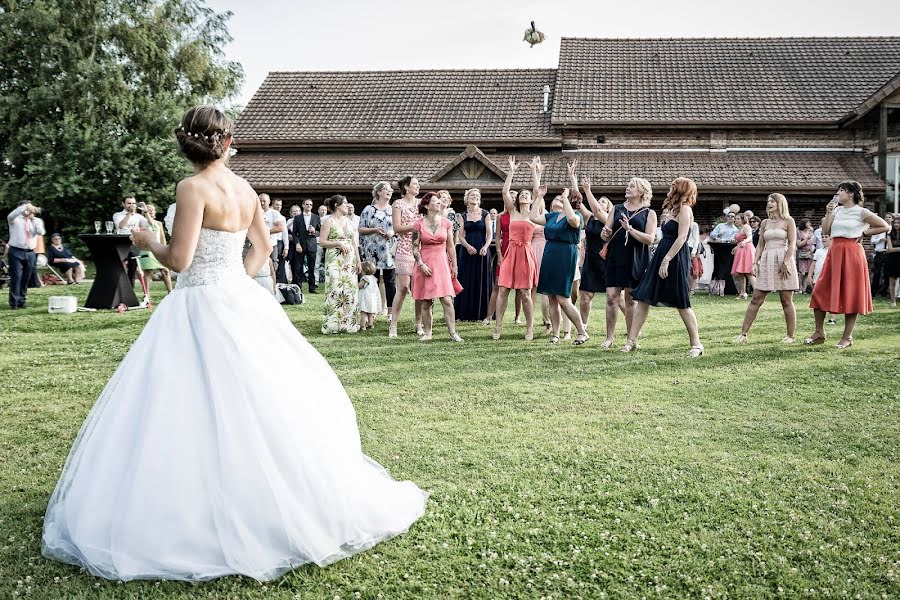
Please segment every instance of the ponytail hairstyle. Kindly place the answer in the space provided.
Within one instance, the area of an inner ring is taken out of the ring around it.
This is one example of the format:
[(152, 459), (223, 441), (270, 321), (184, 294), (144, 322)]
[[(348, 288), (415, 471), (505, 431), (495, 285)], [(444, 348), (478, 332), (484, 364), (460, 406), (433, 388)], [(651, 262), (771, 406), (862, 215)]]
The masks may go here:
[(401, 196), (405, 196), (407, 192), (407, 189), (411, 183), (411, 182), (414, 177), (410, 175), (406, 175), (398, 181), (397, 185)]
[(332, 196), (326, 200), (326, 205), (329, 211), (333, 213), (337, 208), (337, 207), (346, 203), (347, 199), (345, 196), (338, 194)]
[(694, 181), (685, 177), (678, 177), (672, 182), (666, 198), (663, 203), (663, 210), (668, 209), (672, 217), (681, 207), (686, 205), (690, 207), (696, 205), (697, 193), (697, 187)]
[(838, 189), (842, 190), (851, 195), (857, 205), (863, 205), (865, 200), (863, 190), (860, 184), (857, 181), (850, 180), (839, 183)]
[(232, 126), (226, 115), (217, 108), (210, 106), (198, 106), (190, 109), (185, 113), (175, 131), (181, 152), (195, 165), (204, 167), (226, 156), (226, 145), (232, 137)]

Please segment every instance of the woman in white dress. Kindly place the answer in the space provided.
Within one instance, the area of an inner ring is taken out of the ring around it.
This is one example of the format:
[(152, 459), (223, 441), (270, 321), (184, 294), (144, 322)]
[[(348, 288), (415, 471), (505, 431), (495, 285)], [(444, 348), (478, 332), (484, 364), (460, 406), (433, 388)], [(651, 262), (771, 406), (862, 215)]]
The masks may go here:
[[(321, 355), (295, 329), (273, 297), (251, 279), (267, 258), (269, 247), (261, 209), (251, 185), (225, 167), (225, 158), (232, 139), (227, 118), (213, 107), (189, 109), (176, 133), (183, 152), (195, 164), (195, 175), (180, 182), (175, 193), (178, 206), (170, 245), (159, 244), (151, 231), (135, 232), (133, 241), (179, 275), (176, 289), (161, 302), (95, 403), (75, 441), (45, 515), (42, 552), (48, 557), (83, 567), (95, 575), (116, 580), (149, 579), (206, 580), (235, 573), (268, 581), (303, 563), (330, 564), (407, 530), (423, 513), (428, 495), (409, 481), (395, 482), (382, 467), (362, 453), (354, 409), (338, 378)], [(302, 393), (287, 394), (278, 380), (269, 377), (271, 356), (277, 356), (307, 382)], [(253, 244), (244, 261), (241, 257), (245, 236)], [(170, 373), (162, 380), (149, 374)]]

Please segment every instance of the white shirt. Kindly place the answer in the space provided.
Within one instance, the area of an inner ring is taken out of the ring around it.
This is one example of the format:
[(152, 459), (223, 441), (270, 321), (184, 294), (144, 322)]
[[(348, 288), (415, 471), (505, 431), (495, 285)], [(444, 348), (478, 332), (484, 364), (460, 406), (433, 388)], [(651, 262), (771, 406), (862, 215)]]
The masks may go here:
[(306, 214), (304, 212), (303, 216), (305, 227), (308, 231), (310, 227), (312, 213)]
[(289, 243), (289, 228), (286, 224), (286, 219), (283, 215), (279, 214), (278, 217), (278, 221), (284, 223), (285, 226), (281, 233), (281, 240), (286, 248)]
[(174, 220), (176, 212), (176, 203), (172, 203), (168, 208), (167, 212), (164, 218), (165, 227), (171, 238), (173, 228)]
[(856, 239), (862, 237), (864, 231), (868, 226), (862, 218), (863, 211), (863, 207), (857, 205), (849, 208), (839, 206), (834, 209), (831, 230), (831, 234), (832, 238), (839, 237), (851, 239)]
[(826, 258), (827, 254), (827, 250), (823, 247), (816, 250), (813, 256), (814, 264), (813, 281), (814, 285), (818, 279)]
[(819, 228), (815, 229), (813, 235), (813, 246), (816, 251), (820, 248), (823, 248), (822, 231), (820, 226)]
[[(278, 217), (282, 216), (278, 212), (271, 208), (264, 212), (264, 219), (266, 227), (270, 232), (278, 221)], [(270, 245), (272, 248), (276, 247), (280, 237), (280, 233), (270, 233), (269, 237), (270, 239)]]
[(359, 228), (360, 216), (354, 214), (352, 217), (349, 217), (353, 226), (354, 230)]
[[(42, 220), (36, 217), (28, 219), (23, 215), (26, 211), (26, 205), (24, 204), (11, 211), (7, 217), (10, 233), (9, 246), (25, 250), (34, 250), (37, 236), (45, 235), (45, 228)], [(26, 243), (26, 230), (28, 234), (28, 238)]]
[(699, 227), (695, 221), (692, 221), (687, 238), (687, 244), (692, 253), (696, 253), (700, 240)]
[(112, 219), (114, 223), (115, 231), (118, 234), (130, 234), (132, 229), (139, 227), (144, 228), (149, 228), (149, 222), (141, 215), (135, 212), (128, 216), (127, 226), (124, 229), (119, 227), (120, 222), (124, 219), (128, 213), (124, 210), (122, 210), (113, 214)]
[(710, 234), (709, 237), (712, 241), (734, 241), (739, 229), (735, 226), (726, 222), (724, 222), (717, 225)]
[(871, 236), (871, 241), (875, 252), (881, 252), (887, 249), (887, 233), (882, 233)]

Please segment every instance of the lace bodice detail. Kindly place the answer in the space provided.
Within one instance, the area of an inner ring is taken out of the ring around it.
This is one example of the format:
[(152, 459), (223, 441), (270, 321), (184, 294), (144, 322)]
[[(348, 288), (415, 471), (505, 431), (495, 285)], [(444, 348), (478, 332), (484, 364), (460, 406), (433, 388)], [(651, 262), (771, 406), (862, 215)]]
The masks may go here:
[(192, 286), (213, 285), (239, 277), (247, 277), (243, 264), (243, 249), (247, 230), (232, 232), (201, 228), (200, 233), (192, 262), (188, 269), (178, 275), (176, 288), (180, 288)]

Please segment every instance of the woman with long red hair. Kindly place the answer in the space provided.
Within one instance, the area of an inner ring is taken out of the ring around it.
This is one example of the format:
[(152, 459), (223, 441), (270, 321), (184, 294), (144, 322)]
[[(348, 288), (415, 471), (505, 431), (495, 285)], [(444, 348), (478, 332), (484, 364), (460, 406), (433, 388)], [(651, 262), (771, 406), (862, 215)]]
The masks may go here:
[(631, 294), (637, 304), (633, 312), (632, 323), (628, 340), (633, 348), (647, 317), (650, 306), (667, 306), (677, 308), (688, 332), (691, 346), (689, 352), (691, 359), (703, 355), (704, 347), (700, 341), (696, 317), (691, 307), (689, 283), (691, 259), (686, 241), (693, 221), (692, 206), (696, 203), (697, 189), (695, 182), (689, 178), (679, 177), (673, 181), (663, 205), (663, 210), (668, 210), (672, 217), (662, 226), (662, 238), (641, 281)]
[(860, 241), (861, 237), (887, 232), (889, 228), (886, 222), (876, 214), (863, 207), (864, 195), (860, 184), (855, 181), (844, 181), (838, 187), (837, 193), (826, 208), (826, 216), (822, 224), (822, 235), (831, 235), (831, 245), (813, 292), (810, 304), (815, 314), (815, 332), (804, 342), (808, 345), (825, 343), (824, 325), (826, 313), (845, 314), (845, 324), (842, 338), (836, 347), (840, 349), (850, 347), (853, 342), (852, 334), (858, 314), (870, 314), (873, 309), (866, 257)]

